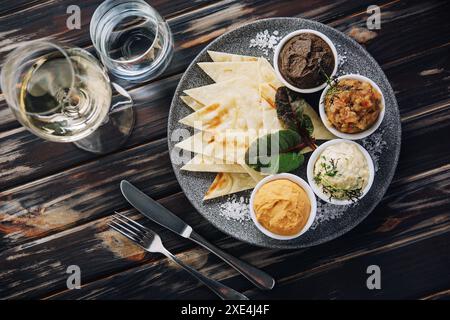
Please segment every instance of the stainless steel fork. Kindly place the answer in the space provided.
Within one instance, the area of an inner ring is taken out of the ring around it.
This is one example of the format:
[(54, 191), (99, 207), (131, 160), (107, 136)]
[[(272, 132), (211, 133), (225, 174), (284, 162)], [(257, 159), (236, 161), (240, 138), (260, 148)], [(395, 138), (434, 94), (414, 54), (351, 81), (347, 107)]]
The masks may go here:
[(137, 244), (145, 250), (152, 253), (161, 253), (183, 268), (198, 280), (204, 284), (222, 299), (227, 300), (249, 300), (246, 296), (226, 286), (219, 282), (209, 278), (184, 263), (171, 253), (163, 246), (161, 239), (156, 233), (144, 226), (122, 214), (115, 212), (116, 214), (109, 225), (112, 228)]

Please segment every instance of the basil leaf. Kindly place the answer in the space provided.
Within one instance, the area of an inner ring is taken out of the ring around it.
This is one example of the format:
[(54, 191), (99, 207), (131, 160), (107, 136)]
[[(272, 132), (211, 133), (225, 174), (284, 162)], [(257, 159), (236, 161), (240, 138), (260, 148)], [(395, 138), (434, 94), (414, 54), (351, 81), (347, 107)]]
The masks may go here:
[(301, 136), (297, 132), (287, 129), (260, 137), (252, 143), (246, 152), (245, 157), (246, 164), (257, 171), (269, 173), (289, 172), (295, 170), (304, 163), (304, 156), (298, 152), (304, 147)]
[(303, 154), (292, 152), (284, 153), (276, 155), (272, 157), (272, 162), (270, 168), (269, 168), (271, 173), (291, 172), (303, 165), (305, 159)]

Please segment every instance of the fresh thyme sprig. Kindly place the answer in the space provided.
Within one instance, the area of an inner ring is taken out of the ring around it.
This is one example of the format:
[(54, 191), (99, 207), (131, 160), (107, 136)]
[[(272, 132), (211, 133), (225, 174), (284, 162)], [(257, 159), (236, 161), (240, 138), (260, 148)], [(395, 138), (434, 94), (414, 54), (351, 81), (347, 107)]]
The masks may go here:
[(322, 185), (322, 189), (324, 193), (329, 195), (329, 199), (335, 198), (339, 199), (340, 198), (345, 198), (352, 201), (353, 202), (357, 202), (361, 196), (362, 194), (362, 188), (346, 189), (342, 189), (336, 188), (328, 185)]
[[(332, 101), (334, 97), (334, 96), (340, 92), (340, 87), (339, 87), (337, 78), (333, 76), (329, 76), (325, 71), (322, 66), (321, 61), (319, 63), (319, 71), (322, 73), (326, 80), (326, 82), (329, 87), (329, 88), (327, 91), (326, 96), (332, 95)], [(320, 103), (325, 104), (325, 100)], [(324, 99), (326, 98), (325, 96)]]
[(319, 71), (322, 73), (326, 80), (326, 83), (331, 87), (333, 87), (337, 85), (337, 78), (333, 76), (329, 76), (325, 71), (322, 66), (322, 62), (320, 60), (319, 65)]

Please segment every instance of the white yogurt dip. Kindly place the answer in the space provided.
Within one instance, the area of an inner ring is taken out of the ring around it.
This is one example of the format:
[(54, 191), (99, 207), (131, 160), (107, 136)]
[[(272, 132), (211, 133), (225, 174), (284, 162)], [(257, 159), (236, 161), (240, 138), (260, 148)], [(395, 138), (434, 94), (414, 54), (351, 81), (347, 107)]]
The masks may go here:
[(369, 170), (367, 161), (364, 155), (355, 144), (346, 142), (336, 143), (325, 148), (318, 158), (314, 166), (314, 180), (318, 186), (322, 188), (323, 193), (332, 198), (343, 200), (357, 200), (362, 194), (362, 192), (367, 185), (369, 180)]

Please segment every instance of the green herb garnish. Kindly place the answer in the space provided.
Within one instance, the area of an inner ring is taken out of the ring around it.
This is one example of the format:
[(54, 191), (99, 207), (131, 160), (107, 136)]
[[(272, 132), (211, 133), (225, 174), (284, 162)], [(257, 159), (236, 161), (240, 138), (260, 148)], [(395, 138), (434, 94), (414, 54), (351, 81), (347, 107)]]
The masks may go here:
[(300, 152), (306, 145), (302, 142), (302, 138), (297, 132), (288, 129), (265, 135), (254, 141), (247, 150), (245, 156), (245, 163), (256, 171), (264, 171), (270, 173), (290, 172), (301, 166), (304, 162), (304, 156)]
[[(337, 166), (338, 160), (331, 159), (330, 158), (329, 163), (324, 162), (320, 164), (325, 171), (325, 174), (330, 177), (334, 177), (338, 173)], [(325, 156), (324, 158), (323, 156), (324, 160), (326, 160)]]
[[(339, 174), (337, 166), (338, 160), (332, 159), (328, 159), (324, 156), (320, 157), (324, 160), (320, 165), (323, 170), (314, 176), (314, 181), (322, 187), (322, 191), (329, 196), (330, 200), (333, 198), (340, 199), (344, 198), (350, 200), (354, 202), (358, 201), (362, 194), (362, 187), (358, 187), (347, 189), (342, 188), (338, 188), (332, 185), (328, 178), (338, 176)], [(362, 178), (358, 176), (358, 180), (362, 180)], [(361, 181), (359, 185), (363, 185), (363, 181)]]
[(362, 194), (362, 188), (348, 189), (343, 189), (337, 188), (327, 185), (322, 185), (322, 189), (324, 193), (329, 195), (329, 199), (331, 200), (333, 198), (340, 199), (344, 198), (352, 201), (353, 202), (357, 202), (361, 196)]

